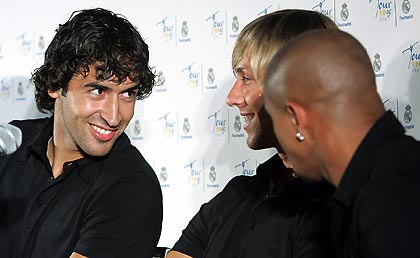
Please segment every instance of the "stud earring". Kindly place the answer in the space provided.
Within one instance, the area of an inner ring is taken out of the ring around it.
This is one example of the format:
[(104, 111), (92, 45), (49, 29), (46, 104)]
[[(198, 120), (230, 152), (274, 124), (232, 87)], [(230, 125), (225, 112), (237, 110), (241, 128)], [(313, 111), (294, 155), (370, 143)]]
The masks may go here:
[(299, 132), (296, 133), (296, 138), (298, 142), (301, 142), (306, 138)]
[(259, 95), (257, 96), (261, 97), (262, 96), (262, 92), (263, 92), (261, 85), (259, 88)]

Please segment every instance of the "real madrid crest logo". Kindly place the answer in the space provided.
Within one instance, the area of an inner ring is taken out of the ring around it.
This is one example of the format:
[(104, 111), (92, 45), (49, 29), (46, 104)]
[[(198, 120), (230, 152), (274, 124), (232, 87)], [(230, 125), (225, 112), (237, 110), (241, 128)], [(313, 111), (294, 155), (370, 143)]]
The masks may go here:
[(216, 175), (215, 168), (216, 167), (212, 166), (210, 168), (209, 176), (209, 180), (213, 183), (214, 183), (216, 179)]
[(373, 64), (373, 68), (375, 72), (378, 72), (381, 68), (381, 63), (380, 56), (377, 52), (377, 54), (375, 54)]
[(189, 118), (188, 120), (188, 118), (184, 118), (183, 129), (184, 134), (188, 134), (190, 130)]
[(232, 25), (232, 31), (236, 33), (237, 31), (238, 33), (239, 27), (238, 16), (237, 18), (236, 14), (233, 18)]
[(209, 84), (213, 84), (215, 79), (215, 74), (214, 76), (213, 68), (209, 68), (208, 73), (207, 80)]
[(406, 123), (410, 123), (412, 119), (412, 114), (411, 107), (412, 106), (408, 105), (404, 108), (406, 109), (404, 115), (404, 120)]
[(23, 82), (19, 82), (17, 88), (17, 95), (20, 97), (24, 95), (24, 87), (22, 83)]
[(188, 28), (187, 23), (188, 22), (184, 21), (183, 20), (181, 30), (181, 34), (184, 38), (185, 37), (188, 35)]
[(411, 7), (411, 5), (409, 1), (408, 0), (404, 0), (402, 3), (402, 11), (406, 14), (410, 11)]
[(160, 181), (164, 183), (165, 181), (166, 183), (167, 177), (166, 167), (162, 167), (161, 169), (160, 176)]
[(155, 86), (160, 86), (164, 84), (165, 80), (165, 79), (164, 75), (162, 71), (159, 71), (158, 75), (157, 73), (157, 78), (155, 84)]
[(234, 129), (237, 133), (238, 132), (241, 130), (241, 124), (239, 115), (237, 115), (235, 116)]
[(134, 133), (135, 135), (139, 135), (141, 133), (141, 129), (140, 122), (139, 120), (135, 120), (134, 129)]
[(341, 13), (341, 18), (344, 22), (345, 21), (347, 20), (349, 16), (349, 12), (347, 8), (347, 4), (345, 3), (343, 3)]

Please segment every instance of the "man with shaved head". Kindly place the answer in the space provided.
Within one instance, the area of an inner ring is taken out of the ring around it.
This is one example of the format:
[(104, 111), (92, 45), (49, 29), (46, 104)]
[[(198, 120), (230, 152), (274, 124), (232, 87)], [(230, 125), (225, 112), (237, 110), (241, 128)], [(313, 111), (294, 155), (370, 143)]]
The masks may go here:
[(406, 135), (403, 127), (391, 111), (385, 111), (376, 87), (375, 78), (368, 56), (363, 46), (348, 33), (336, 30), (317, 30), (304, 33), (290, 41), (274, 55), (267, 69), (264, 96), (265, 106), (272, 119), (276, 136), (296, 171), (301, 177), (314, 181), (327, 181), (336, 187), (331, 203), (332, 211), (332, 236), (335, 252), (338, 257), (419, 257), (418, 244), (420, 237), (420, 143), (411, 137)]

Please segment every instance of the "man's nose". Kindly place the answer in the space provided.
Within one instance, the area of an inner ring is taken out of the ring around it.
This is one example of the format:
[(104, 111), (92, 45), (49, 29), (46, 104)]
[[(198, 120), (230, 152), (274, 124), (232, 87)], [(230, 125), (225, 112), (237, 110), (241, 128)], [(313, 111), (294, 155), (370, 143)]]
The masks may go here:
[(105, 100), (104, 104), (102, 109), (101, 116), (107, 123), (110, 127), (116, 127), (120, 124), (121, 118), (120, 113), (119, 100), (118, 96), (111, 96)]
[(243, 92), (243, 88), (239, 80), (236, 80), (236, 81), (229, 92), (227, 96), (226, 102), (230, 107), (235, 106), (240, 106), (244, 103)]

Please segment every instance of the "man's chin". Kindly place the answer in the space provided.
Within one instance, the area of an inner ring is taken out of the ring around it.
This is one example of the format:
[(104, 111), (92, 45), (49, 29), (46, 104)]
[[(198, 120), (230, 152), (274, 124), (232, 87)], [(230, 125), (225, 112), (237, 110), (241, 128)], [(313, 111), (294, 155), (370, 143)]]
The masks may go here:
[(247, 140), (247, 144), (250, 149), (255, 150), (260, 150), (265, 149), (272, 148), (275, 147), (269, 144), (264, 144), (264, 143), (253, 138), (248, 138)]

